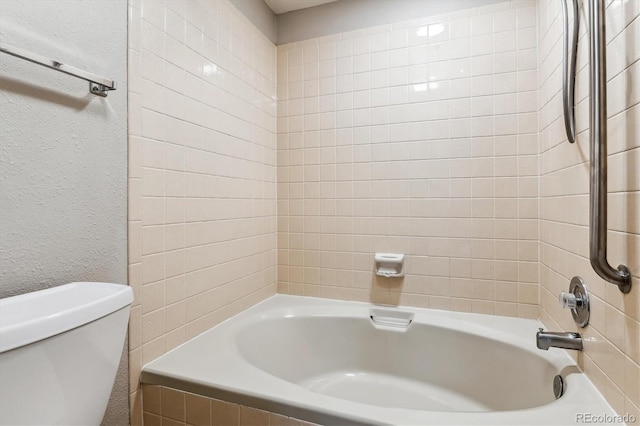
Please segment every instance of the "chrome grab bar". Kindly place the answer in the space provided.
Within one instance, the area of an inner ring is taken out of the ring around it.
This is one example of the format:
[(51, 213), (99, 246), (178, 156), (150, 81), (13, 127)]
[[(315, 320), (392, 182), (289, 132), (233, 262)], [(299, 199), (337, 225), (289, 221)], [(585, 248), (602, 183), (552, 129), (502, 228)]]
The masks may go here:
[(113, 81), (74, 67), (19, 48), (0, 42), (0, 52), (2, 52), (57, 71), (85, 80), (89, 82), (89, 91), (94, 94), (102, 97), (106, 97), (109, 90), (116, 90), (116, 83)]
[(563, 65), (562, 70), (563, 74), (562, 78), (563, 100), (564, 122), (568, 141), (573, 144), (576, 138), (575, 119), (575, 100), (574, 98), (577, 51), (579, 27), (578, 0), (572, 0), (574, 22), (573, 22), (572, 45), (570, 64), (568, 64), (569, 60), (569, 29), (568, 0), (563, 0), (562, 5), (564, 24), (563, 51)]
[(616, 270), (608, 263), (607, 256), (607, 131), (606, 60), (605, 15), (604, 0), (589, 0), (589, 27), (590, 39), (589, 44), (590, 68), (590, 149), (590, 261), (593, 268), (598, 275), (608, 281), (617, 285), (621, 292), (628, 293), (631, 288), (631, 274), (626, 265), (619, 265)]

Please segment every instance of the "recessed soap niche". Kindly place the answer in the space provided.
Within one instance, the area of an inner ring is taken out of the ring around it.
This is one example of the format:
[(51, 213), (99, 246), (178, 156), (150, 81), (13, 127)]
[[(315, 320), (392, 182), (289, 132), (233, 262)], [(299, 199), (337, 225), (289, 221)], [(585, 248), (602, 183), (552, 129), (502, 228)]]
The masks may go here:
[(376, 253), (374, 258), (375, 262), (375, 271), (376, 275), (388, 278), (399, 278), (404, 277), (405, 273), (404, 260), (405, 256), (404, 254), (386, 253)]

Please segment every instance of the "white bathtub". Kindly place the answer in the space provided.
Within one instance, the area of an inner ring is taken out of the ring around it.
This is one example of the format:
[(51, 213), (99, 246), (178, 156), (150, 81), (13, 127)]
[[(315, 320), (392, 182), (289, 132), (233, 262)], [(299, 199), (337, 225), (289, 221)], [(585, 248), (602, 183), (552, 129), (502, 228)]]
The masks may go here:
[[(579, 413), (611, 416), (616, 414), (563, 350), (540, 351), (535, 345), (535, 333), (541, 325), (538, 321), (411, 308), (389, 308), (360, 303), (276, 295), (195, 338), (145, 366), (142, 373), (142, 383), (161, 385), (254, 407), (322, 424), (394, 424), (409, 425), (474, 424), (575, 424)], [(551, 382), (558, 373), (565, 380), (565, 394), (556, 400)], [(374, 320), (389, 324), (377, 324), (370, 318), (374, 312)]]

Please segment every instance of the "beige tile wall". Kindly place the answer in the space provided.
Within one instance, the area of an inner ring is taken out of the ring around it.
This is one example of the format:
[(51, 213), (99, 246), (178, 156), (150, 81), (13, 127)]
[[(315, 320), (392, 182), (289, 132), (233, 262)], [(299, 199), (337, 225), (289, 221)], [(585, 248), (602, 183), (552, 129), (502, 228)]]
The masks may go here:
[[(579, 136), (575, 145), (568, 144), (564, 130), (561, 101), (562, 19), (560, 2), (545, 0), (538, 3), (539, 86), (541, 169), (541, 260), (540, 294), (541, 318), (550, 329), (579, 331), (585, 333), (585, 351), (577, 357), (581, 366), (619, 414), (628, 413), (640, 418), (640, 105), (640, 1), (609, 0), (606, 12), (608, 45), (607, 49), (609, 160), (609, 261), (614, 266), (624, 262), (630, 267), (633, 277), (633, 288), (629, 294), (623, 295), (616, 286), (605, 282), (594, 273), (588, 260), (589, 180), (588, 83), (588, 39), (586, 35), (586, 3), (581, 10), (581, 29), (576, 96), (576, 113)], [(575, 275), (583, 276), (591, 292), (591, 322), (587, 329), (578, 329), (569, 312), (561, 309), (557, 302), (557, 294), (568, 290), (569, 280)]]
[[(513, 1), (478, 8), (278, 46), (278, 292), (286, 293), (538, 318), (538, 182), (536, 10), (534, 1)], [(374, 252), (394, 252), (407, 254), (407, 275), (404, 280), (377, 278), (373, 273)]]
[(261, 410), (164, 387), (152, 385), (143, 385), (144, 426), (314, 426), (315, 424)]
[(140, 422), (138, 383), (141, 366), (214, 325), (276, 292), (276, 47), (254, 27), (227, 1), (150, 1), (129, 1), (129, 276), (135, 295), (130, 324), (130, 355), (132, 418), (134, 425)]

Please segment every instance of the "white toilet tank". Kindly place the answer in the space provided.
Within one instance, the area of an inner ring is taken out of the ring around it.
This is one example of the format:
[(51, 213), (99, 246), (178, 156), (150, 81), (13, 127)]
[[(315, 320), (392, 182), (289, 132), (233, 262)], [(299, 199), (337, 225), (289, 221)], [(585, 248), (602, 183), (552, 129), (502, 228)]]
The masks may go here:
[(78, 282), (0, 300), (0, 425), (99, 425), (103, 417), (113, 385), (123, 347), (133, 295), (131, 288), (125, 285), (89, 282)]

